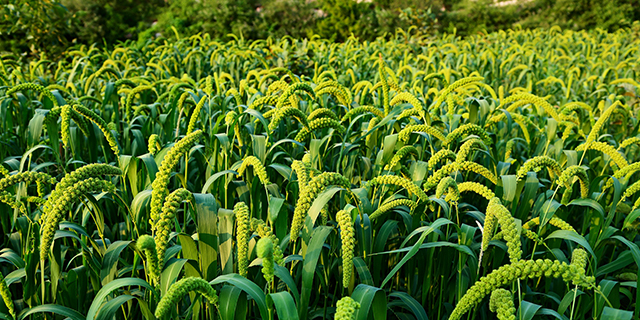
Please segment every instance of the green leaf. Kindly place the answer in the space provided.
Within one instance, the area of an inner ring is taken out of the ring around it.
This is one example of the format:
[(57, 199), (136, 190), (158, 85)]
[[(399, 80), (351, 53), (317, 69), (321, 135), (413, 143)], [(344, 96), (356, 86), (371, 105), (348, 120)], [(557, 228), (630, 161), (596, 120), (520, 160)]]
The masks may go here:
[(288, 319), (295, 320), (299, 319), (295, 303), (292, 297), (287, 291), (283, 292), (273, 293), (269, 294), (268, 298), (275, 306), (279, 319)]
[(212, 194), (205, 194), (193, 193), (195, 201), (194, 206), (196, 210), (198, 231), (198, 240), (200, 263), (200, 269), (204, 279), (208, 281), (216, 276), (218, 266), (217, 261), (218, 255), (217, 251), (218, 247), (218, 228), (217, 204)]
[(100, 290), (96, 295), (91, 305), (87, 314), (86, 320), (94, 320), (98, 312), (102, 306), (105, 299), (115, 291), (116, 289), (124, 287), (141, 286), (153, 291), (153, 287), (143, 280), (138, 278), (121, 278), (112, 281), (105, 285)]
[(374, 284), (373, 278), (367, 266), (367, 265), (361, 257), (354, 257), (353, 261), (359, 278), (362, 284), (365, 284), (373, 286)]
[(418, 232), (422, 232), (422, 233), (419, 239), (412, 247), (409, 252), (405, 255), (401, 261), (396, 264), (396, 265), (383, 281), (380, 287), (384, 287), (404, 264), (409, 260), (417, 253), (419, 249), (426, 237), (428, 235), (435, 230), (446, 224), (454, 224), (451, 221), (443, 218), (441, 218), (433, 222), (430, 226), (422, 227), (417, 229), (409, 236), (405, 240), (402, 245), (404, 245), (412, 235)]
[(603, 279), (598, 285), (602, 294), (596, 294), (596, 306), (595, 310), (601, 311), (605, 305), (605, 297), (607, 298), (608, 302), (606, 305), (610, 305), (613, 307), (620, 307), (619, 298), (619, 282)]
[(115, 279), (118, 261), (121, 253), (123, 249), (127, 247), (132, 241), (116, 241), (109, 246), (104, 256), (101, 272), (102, 283), (103, 285)]
[(279, 145), (286, 143), (291, 143), (303, 148), (304, 144), (292, 139), (281, 139), (273, 144), (269, 149), (267, 152), (267, 155), (271, 154), (271, 152), (275, 150)]
[(554, 310), (546, 308), (541, 308), (536, 312), (536, 316), (552, 316), (556, 319), (561, 320), (567, 320), (567, 318), (561, 315), (561, 314)]
[(268, 214), (268, 218), (269, 220), (272, 224), (276, 221), (281, 210), (285, 202), (285, 199), (271, 196), (269, 200)]
[(526, 219), (528, 217), (530, 210), (534, 203), (537, 192), (539, 188), (539, 181), (535, 173), (529, 172), (525, 181), (524, 185), (524, 189), (521, 193), (521, 199), (516, 198), (513, 204), (517, 206), (515, 217), (522, 220)]
[(324, 226), (316, 227), (312, 234), (304, 257), (302, 275), (302, 284), (301, 297), (298, 306), (298, 317), (303, 320), (307, 319), (307, 309), (309, 306), (309, 301), (312, 293), (318, 289), (313, 287), (313, 282), (319, 257), (327, 237), (333, 229), (332, 227)]
[(592, 199), (576, 199), (572, 201), (567, 205), (569, 206), (573, 206), (573, 205), (589, 207), (595, 210), (599, 213), (602, 218), (604, 218), (605, 212), (601, 205), (596, 201)]
[[(423, 244), (419, 246), (418, 250), (423, 249), (439, 247), (451, 247), (474, 258), (475, 254), (468, 246), (460, 245), (455, 243), (438, 241), (436, 242), (431, 242)], [(388, 251), (371, 254), (371, 256), (386, 254), (389, 254), (407, 252), (413, 250), (414, 246), (405, 248)]]
[(605, 306), (601, 315), (600, 319), (603, 320), (629, 320), (633, 319), (634, 313), (630, 311), (628, 311), (617, 309), (611, 308), (607, 306)]
[(202, 277), (200, 272), (198, 263), (199, 257), (198, 247), (196, 243), (193, 238), (185, 234), (179, 234), (178, 237), (180, 245), (183, 258), (187, 259), (189, 260), (185, 266), (185, 275), (193, 277)]
[[(639, 249), (638, 245), (620, 236), (613, 236), (612, 238), (617, 240), (621, 242), (627, 246), (630, 250), (634, 260), (638, 269), (637, 275), (640, 276), (640, 247)], [(636, 302), (634, 314), (636, 318), (640, 317), (640, 305)], [(636, 301), (640, 301), (640, 290), (636, 290)], [(640, 287), (640, 277), (637, 280), (636, 287)]]
[(590, 253), (595, 265), (597, 265), (597, 257), (593, 251), (591, 247), (584, 237), (581, 236), (574, 231), (564, 230), (556, 230), (545, 239), (556, 239), (554, 238), (560, 239), (569, 240), (577, 243), (586, 249)]
[(263, 163), (265, 163), (266, 157), (266, 136), (260, 135), (253, 135), (252, 133), (251, 138), (252, 143), (253, 155), (256, 157)]
[(30, 134), (28, 137), (29, 146), (32, 146), (38, 142), (43, 130), (44, 121), (46, 114), (40, 112), (36, 112), (33, 117), (30, 121), (28, 125), (28, 131)]
[(528, 320), (532, 320), (533, 318), (541, 307), (542, 306), (526, 301), (523, 300), (521, 304), (516, 313), (516, 317), (517, 319)]
[(540, 223), (539, 228), (541, 228), (545, 226), (548, 222), (555, 214), (557, 210), (561, 207), (560, 203), (552, 199), (545, 201), (540, 210)]
[(266, 299), (265, 295), (261, 289), (254, 283), (238, 274), (228, 274), (219, 276), (210, 282), (211, 285), (214, 285), (226, 282), (232, 284), (247, 293), (256, 303), (259, 309), (260, 315), (262, 319), (268, 319), (268, 309), (266, 303)]
[(293, 278), (289, 272), (289, 270), (284, 267), (277, 265), (275, 265), (275, 276), (277, 277), (285, 283), (289, 289), (293, 294), (293, 298), (294, 298), (297, 303), (300, 299), (300, 295), (295, 282)]
[(380, 165), (387, 164), (391, 159), (396, 148), (396, 144), (398, 136), (397, 134), (391, 134), (393, 135), (388, 135), (384, 137), (383, 148), (382, 163), (380, 163)]
[(121, 305), (132, 299), (135, 299), (135, 297), (130, 295), (121, 295), (109, 301), (101, 308), (96, 317), (96, 320), (108, 320), (113, 319), (120, 308)]
[(218, 224), (219, 229), (218, 234), (220, 256), (220, 260), (222, 268), (222, 274), (226, 274), (233, 273), (233, 238), (234, 218), (234, 214), (232, 210), (224, 209), (218, 209), (218, 215), (219, 219)]
[(225, 170), (212, 175), (209, 177), (202, 188), (201, 193), (206, 194), (204, 193), (208, 193), (211, 187), (216, 180), (221, 177), (229, 174), (233, 174), (233, 175), (237, 174), (237, 172), (233, 170)]
[(149, 153), (141, 155), (137, 157), (142, 160), (146, 167), (148, 176), (147, 177), (147, 183), (150, 184), (155, 180), (155, 177), (158, 171), (159, 171), (158, 166), (155, 160)]
[(163, 295), (167, 292), (170, 287), (176, 280), (185, 264), (187, 263), (187, 259), (171, 259), (167, 265), (162, 272), (161, 277), (160, 285), (161, 289), (161, 295)]
[(151, 199), (151, 190), (143, 190), (137, 193), (131, 202), (131, 213), (137, 225), (140, 225), (145, 217), (147, 217), (147, 208)]
[(633, 211), (628, 215), (625, 218), (622, 229), (630, 229), (632, 228), (632, 224), (637, 221), (638, 218), (640, 218), (640, 209), (637, 209)]
[(615, 216), (617, 205), (620, 201), (623, 192), (621, 184), (617, 178), (613, 177), (612, 176), (614, 190), (614, 194), (609, 208), (609, 212), (606, 218), (605, 224), (604, 224), (603, 228), (605, 228), (610, 225), (613, 220)]
[(247, 109), (244, 110), (244, 114), (245, 113), (252, 115), (252, 116), (257, 118), (263, 126), (264, 128), (268, 128), (268, 122), (260, 112), (256, 110), (247, 108)]
[(576, 288), (573, 288), (572, 290), (566, 293), (558, 307), (557, 311), (561, 314), (564, 314), (569, 307), (571, 307), (572, 304), (575, 296), (576, 299), (583, 294), (585, 294), (584, 292)]
[(221, 318), (224, 320), (245, 319), (247, 311), (247, 300), (245, 295), (241, 295), (243, 291), (237, 287), (228, 285), (224, 285), (220, 291), (218, 304)]
[(514, 175), (502, 175), (501, 178), (503, 186), (503, 199), (508, 202), (512, 202), (514, 199), (516, 194), (517, 188), (517, 177)]
[(20, 268), (6, 275), (4, 278), (6, 285), (9, 286), (14, 283), (18, 281), (19, 281), (26, 276), (26, 272), (24, 268)]
[(370, 199), (368, 197), (368, 190), (364, 188), (358, 188), (354, 189), (351, 189), (352, 194), (355, 195), (358, 200), (361, 204), (361, 205), (363, 212), (372, 212), (373, 210)]
[(605, 265), (598, 267), (597, 272), (595, 276), (598, 278), (602, 276), (619, 270), (629, 265), (630, 264), (634, 263), (634, 258), (631, 251), (624, 251), (619, 254), (615, 260)]
[(48, 304), (46, 305), (42, 305), (34, 307), (35, 308), (25, 309), (17, 318), (21, 320), (27, 318), (28, 316), (39, 313), (52, 313), (63, 316), (69, 318), (73, 320), (86, 320), (90, 318), (86, 318), (77, 311), (64, 306)]
[(379, 288), (363, 284), (359, 284), (354, 290), (351, 296), (354, 301), (360, 303), (360, 308), (355, 311), (354, 318), (357, 320), (367, 320), (371, 314), (374, 320), (382, 320), (386, 319), (387, 311), (387, 300), (384, 291)]
[(402, 301), (409, 310), (411, 310), (417, 320), (429, 320), (423, 306), (415, 299), (405, 292), (401, 292), (397, 291), (390, 294), (389, 297), (393, 297), (398, 298)]
[(276, 163), (273, 163), (267, 166), (268, 167), (275, 169), (283, 178), (288, 180), (292, 176), (292, 172), (291, 168), (285, 165), (280, 164)]
[(326, 188), (317, 196), (309, 210), (308, 213), (314, 223), (315, 223), (319, 214), (322, 209), (331, 199), (336, 193), (345, 189), (340, 187), (334, 186), (330, 186)]

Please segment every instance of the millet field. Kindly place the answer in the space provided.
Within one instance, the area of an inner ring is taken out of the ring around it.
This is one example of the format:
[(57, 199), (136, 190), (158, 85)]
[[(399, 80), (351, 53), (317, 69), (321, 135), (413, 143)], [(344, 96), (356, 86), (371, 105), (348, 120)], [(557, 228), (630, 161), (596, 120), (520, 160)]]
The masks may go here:
[(434, 38), (400, 30), (388, 40), (332, 42), (318, 38), (214, 41), (206, 34), (143, 43), (127, 42), (110, 49), (78, 45), (53, 62), (5, 54), (0, 61), (0, 319), (300, 319), (448, 319), (452, 320), (491, 319), (639, 319), (640, 234), (640, 34), (637, 29), (572, 31), (555, 28), (529, 30), (514, 29), (463, 38), (445, 34)]

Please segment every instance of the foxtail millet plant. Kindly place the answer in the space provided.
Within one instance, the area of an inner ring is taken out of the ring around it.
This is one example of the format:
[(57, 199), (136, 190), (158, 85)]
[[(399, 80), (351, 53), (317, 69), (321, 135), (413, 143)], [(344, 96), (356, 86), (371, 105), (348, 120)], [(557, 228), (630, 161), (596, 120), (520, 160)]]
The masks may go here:
[(34, 182), (40, 184), (46, 183), (51, 184), (56, 184), (57, 180), (46, 173), (30, 171), (25, 171), (27, 172), (22, 172), (11, 175), (7, 175), (1, 178), (0, 179), (0, 191), (3, 191), (19, 183), (25, 183), (29, 184)]
[[(627, 198), (629, 198), (640, 191), (640, 181), (636, 181), (624, 191), (622, 201), (623, 201)], [(632, 209), (634, 210), (640, 207), (640, 196), (633, 205)]]
[(640, 137), (631, 137), (622, 141), (619, 146), (618, 149), (619, 150), (628, 148), (629, 146), (636, 145), (640, 145)]
[(300, 91), (305, 92), (311, 97), (315, 100), (315, 92), (312, 87), (308, 83), (302, 82), (298, 82), (290, 85), (282, 94), (278, 99), (276, 105), (276, 110), (282, 108), (292, 95)]
[(53, 103), (54, 107), (58, 106), (58, 102), (54, 95), (50, 91), (44, 87), (38, 84), (32, 83), (21, 83), (23, 84), (18, 84), (12, 87), (4, 93), (9, 96), (19, 91), (23, 91), (30, 90), (35, 91), (45, 96)]
[[(467, 77), (458, 80), (449, 85), (445, 88), (440, 91), (437, 98), (430, 108), (430, 110), (435, 109), (439, 109), (441, 104), (445, 101), (450, 94), (458, 89), (463, 88), (466, 86), (472, 85), (485, 79), (482, 77)], [(448, 112), (451, 116), (454, 113), (450, 104), (448, 107)]]
[(448, 146), (470, 135), (474, 135), (479, 137), (483, 141), (485, 145), (491, 145), (492, 142), (487, 132), (481, 127), (477, 125), (473, 124), (466, 124), (457, 128), (449, 133), (446, 137), (444, 144)]
[(457, 185), (459, 189), (458, 190), (461, 195), (463, 192), (468, 192), (472, 191), (488, 200), (490, 200), (495, 197), (495, 193), (492, 191), (487, 187), (486, 186), (476, 182), (463, 182)]
[(192, 193), (184, 188), (180, 188), (170, 193), (166, 198), (164, 202), (163, 207), (155, 226), (156, 227), (155, 232), (156, 250), (158, 257), (159, 268), (162, 269), (164, 266), (165, 253), (167, 249), (170, 234), (173, 228), (173, 223), (176, 218), (176, 214), (183, 201), (192, 201), (193, 197)]
[(457, 157), (456, 153), (449, 149), (441, 149), (430, 157), (428, 161), (428, 167), (430, 170), (434, 170), (437, 164), (438, 164), (446, 160), (456, 161)]
[(348, 108), (351, 104), (350, 94), (349, 94), (345, 92), (347, 90), (341, 90), (340, 88), (333, 86), (328, 86), (316, 91), (315, 92), (316, 97), (320, 97), (324, 94), (329, 94), (335, 97), (341, 105), (347, 106)]
[(605, 122), (609, 120), (609, 118), (613, 113), (617, 107), (623, 107), (619, 100), (611, 104), (607, 109), (603, 110), (598, 119), (592, 127), (586, 140), (585, 143), (587, 146), (596, 141), (600, 134), (600, 132), (605, 125)]
[(337, 320), (355, 320), (355, 314), (356, 310), (360, 308), (360, 303), (356, 302), (350, 296), (345, 296), (338, 301), (336, 305), (336, 313), (334, 319)]
[(515, 320), (516, 318), (515, 314), (516, 310), (513, 299), (513, 295), (505, 289), (500, 288), (495, 290), (491, 293), (490, 302), (489, 306), (491, 311), (496, 313), (498, 320)]
[(55, 233), (64, 215), (70, 208), (72, 204), (79, 200), (81, 196), (89, 193), (104, 192), (115, 192), (116, 188), (111, 182), (94, 178), (87, 178), (65, 189), (64, 194), (60, 195), (56, 202), (51, 204), (51, 206), (45, 206), (45, 211), (43, 215), (46, 218), (43, 222), (41, 233), (40, 256), (41, 260), (45, 260), (49, 252), (50, 247), (53, 242)]
[(408, 199), (396, 199), (391, 201), (384, 203), (377, 208), (374, 212), (369, 215), (369, 219), (373, 221), (374, 220), (386, 213), (392, 209), (401, 206), (406, 206), (413, 210), (417, 207), (417, 203), (415, 201)]
[(149, 136), (148, 143), (148, 150), (149, 152), (152, 156), (162, 149), (162, 148), (159, 137), (157, 134), (153, 134)]
[(200, 293), (207, 301), (211, 305), (217, 305), (218, 299), (216, 291), (208, 282), (200, 278), (194, 277), (188, 277), (180, 280), (171, 285), (166, 293), (162, 297), (158, 304), (154, 313), (156, 318), (161, 319), (170, 316), (171, 308), (180, 302), (184, 296), (193, 291)]
[(507, 243), (509, 258), (512, 263), (519, 261), (522, 255), (520, 235), (513, 217), (507, 208), (502, 205), (499, 199), (496, 197), (489, 201), (486, 212), (484, 224), (484, 230), (482, 236), (482, 241), (481, 252), (488, 250), (489, 242), (493, 237), (493, 231), (497, 223), (500, 227), (503, 237)]
[(264, 220), (261, 219), (251, 218), (250, 225), (250, 233), (255, 232), (262, 238), (270, 238), (274, 245), (273, 250), (273, 255), (275, 263), (279, 265), (284, 265), (284, 255), (279, 245), (280, 241), (273, 232), (272, 228), (266, 224)]
[(306, 126), (310, 125), (307, 119), (307, 115), (297, 108), (290, 106), (286, 106), (282, 108), (275, 111), (275, 115), (272, 116), (269, 124), (268, 129), (272, 131), (275, 130), (282, 121), (285, 120), (289, 121), (288, 119), (292, 117), (298, 120), (302, 125)]
[[(502, 106), (506, 104), (518, 101), (525, 101), (534, 105), (537, 107), (541, 107), (548, 114), (554, 119), (559, 122), (561, 121), (559, 116), (556, 110), (551, 104), (541, 97), (525, 92), (521, 92), (510, 96), (503, 101), (497, 109), (497, 110)], [(502, 113), (501, 116), (505, 116)]]
[(465, 161), (458, 164), (458, 170), (463, 171), (472, 172), (477, 174), (485, 178), (491, 182), (496, 185), (498, 184), (498, 179), (496, 175), (488, 169), (482, 165), (475, 162), (469, 161)]
[(408, 125), (400, 131), (398, 135), (398, 139), (403, 142), (408, 143), (411, 133), (418, 132), (423, 132), (428, 134), (439, 140), (444, 142), (446, 139), (443, 133), (438, 129), (428, 125)]
[(208, 100), (208, 96), (203, 96), (196, 105), (196, 106), (192, 112), (191, 116), (189, 120), (187, 131), (186, 133), (188, 134), (192, 133), (195, 129), (196, 123), (199, 118), (202, 107), (203, 109), (204, 103)]
[(341, 210), (336, 213), (336, 217), (340, 230), (342, 249), (343, 284), (343, 288), (348, 288), (351, 280), (353, 267), (354, 250), (356, 242), (355, 237), (355, 231), (350, 213), (345, 210)]
[(144, 91), (149, 90), (154, 91), (155, 93), (155, 89), (152, 86), (148, 85), (139, 85), (132, 89), (127, 96), (125, 102), (125, 115), (130, 118), (133, 102), (133, 101), (137, 95)]
[(68, 105), (65, 105), (61, 107), (60, 119), (61, 117), (61, 138), (63, 145), (63, 146), (67, 147), (69, 143), (70, 137), (70, 125), (72, 108)]
[(629, 165), (628, 161), (625, 159), (624, 155), (619, 152), (615, 147), (607, 143), (603, 142), (593, 142), (587, 143), (581, 145), (576, 148), (576, 151), (581, 151), (596, 150), (601, 152), (610, 157), (613, 162), (619, 169), (623, 169)]
[(406, 156), (412, 154), (417, 157), (418, 157), (419, 154), (417, 149), (413, 146), (404, 146), (399, 150), (397, 151), (389, 162), (385, 167), (384, 169), (387, 170), (391, 170), (397, 166)]
[(420, 201), (428, 201), (428, 196), (412, 181), (403, 177), (394, 175), (380, 175), (382, 176), (377, 176), (371, 179), (366, 185), (367, 188), (373, 187), (379, 185), (393, 185), (401, 187), (407, 191), (411, 195), (416, 195)]
[(259, 159), (254, 156), (248, 156), (242, 160), (241, 165), (238, 170), (238, 175), (243, 175), (246, 170), (247, 166), (252, 166), (255, 174), (259, 177), (260, 182), (265, 186), (270, 184), (269, 178), (265, 168)]
[(544, 168), (548, 169), (550, 176), (554, 176), (559, 177), (562, 173), (562, 169), (560, 165), (553, 159), (547, 156), (537, 156), (527, 160), (518, 170), (516, 174), (518, 181), (526, 178), (528, 172), (538, 172)]
[(580, 166), (575, 165), (566, 168), (561, 174), (558, 179), (558, 184), (565, 186), (566, 190), (562, 198), (562, 203), (566, 204), (569, 202), (571, 195), (573, 180), (577, 179), (579, 183), (581, 199), (586, 199), (589, 195), (589, 179), (586, 170)]
[[(595, 288), (595, 282), (594, 278), (585, 276), (585, 272), (584, 267), (573, 263), (569, 265), (564, 262), (554, 261), (547, 259), (540, 259), (536, 260), (520, 260), (507, 265), (502, 266), (483, 277), (472, 286), (459, 301), (450, 316), (448, 320), (457, 320), (479, 303), (484, 297), (500, 287), (510, 284), (518, 279), (524, 280), (542, 277), (551, 278), (561, 278), (566, 282), (588, 288)], [(578, 250), (585, 251), (581, 249), (575, 249), (573, 255), (583, 255)]]
[(336, 114), (330, 109), (326, 108), (319, 108), (309, 113), (306, 120), (310, 121), (321, 118), (329, 118), (333, 119), (337, 121), (340, 120)]
[(363, 106), (361, 106), (353, 108), (346, 113), (342, 118), (340, 121), (343, 122), (350, 120), (358, 116), (359, 115), (366, 113), (370, 113), (376, 117), (380, 119), (384, 118), (384, 113), (379, 109), (373, 106), (367, 105)]
[(2, 298), (5, 304), (12, 319), (17, 319), (16, 317), (15, 308), (13, 302), (12, 295), (5, 281), (5, 279), (2, 274), (1, 272), (0, 275), (0, 296), (2, 296)]
[(274, 244), (270, 238), (260, 238), (256, 245), (257, 256), (262, 259), (262, 272), (263, 276), (268, 283), (272, 283), (274, 279), (275, 266), (274, 265)]
[(95, 124), (100, 128), (106, 139), (111, 149), (118, 159), (120, 153), (117, 141), (112, 131), (108, 128), (108, 124), (97, 114), (93, 111), (83, 106), (78, 104), (74, 104), (73, 109), (77, 112), (82, 115)]
[(334, 119), (330, 118), (320, 118), (309, 122), (308, 126), (303, 127), (298, 133), (294, 139), (301, 142), (306, 141), (313, 132), (313, 131), (326, 128), (330, 128), (334, 129), (337, 133), (342, 134), (347, 130), (340, 124), (340, 122)]
[(453, 206), (457, 206), (457, 204), (460, 198), (460, 193), (457, 184), (453, 178), (449, 177), (445, 177), (444, 179), (440, 180), (436, 188), (436, 192), (435, 196), (439, 199), (446, 194), (445, 201), (449, 203)]
[(250, 233), (249, 210), (244, 202), (237, 202), (235, 205), (233, 210), (236, 222), (236, 240), (237, 250), (238, 272), (241, 276), (246, 277), (248, 270), (248, 249)]
[(467, 161), (468, 156), (472, 152), (474, 148), (483, 149), (487, 150), (486, 149), (486, 147), (481, 139), (473, 138), (464, 142), (460, 147), (457, 153), (455, 160), (456, 162), (461, 163)]
[(309, 181), (308, 185), (301, 190), (294, 211), (293, 220), (291, 224), (290, 235), (291, 241), (294, 242), (298, 237), (301, 230), (308, 211), (316, 197), (330, 185), (334, 185), (349, 189), (351, 185), (348, 179), (338, 173), (332, 172), (325, 172), (314, 177)]
[(201, 138), (203, 134), (201, 130), (198, 130), (187, 135), (177, 142), (167, 153), (164, 157), (155, 179), (152, 184), (152, 193), (150, 219), (151, 230), (155, 231), (157, 222), (159, 218), (165, 199), (169, 194), (168, 186), (169, 182), (170, 174), (178, 163), (182, 155), (188, 152), (195, 143)]
[[(389, 87), (387, 79), (385, 64), (382, 58), (381, 54), (378, 61), (378, 74), (379, 74), (382, 91), (382, 104), (385, 116), (389, 114), (390, 110), (389, 91)], [(374, 90), (375, 86), (372, 90)]]
[(157, 250), (156, 252), (157, 245), (153, 237), (149, 235), (143, 235), (138, 238), (136, 243), (138, 250), (143, 251), (145, 254), (147, 259), (146, 261), (146, 265), (149, 278), (149, 282), (157, 286), (160, 282), (161, 265), (158, 257), (159, 257)]

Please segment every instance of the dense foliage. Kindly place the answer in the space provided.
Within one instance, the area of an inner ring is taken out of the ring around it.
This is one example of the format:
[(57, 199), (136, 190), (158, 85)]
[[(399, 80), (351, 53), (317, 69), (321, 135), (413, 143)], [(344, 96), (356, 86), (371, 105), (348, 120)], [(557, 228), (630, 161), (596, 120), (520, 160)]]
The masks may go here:
[(0, 233), (0, 311), (2, 318), (52, 318), (51, 313), (72, 319), (159, 319), (195, 318), (248, 319), (368, 319), (486, 319), (491, 318), (638, 319), (640, 183), (639, 84), (640, 39), (638, 30), (575, 32), (555, 28), (547, 30), (510, 30), (462, 39), (448, 34), (434, 41), (399, 31), (393, 39), (369, 42), (292, 39), (218, 42), (201, 35), (106, 49), (85, 46), (68, 51), (60, 61), (36, 60), (24, 64), (18, 55), (5, 55), (0, 60)]
[(181, 35), (208, 33), (214, 39), (227, 41), (235, 37), (252, 40), (290, 36), (294, 38), (312, 38), (316, 36), (343, 42), (353, 35), (361, 40), (372, 41), (379, 37), (392, 38), (397, 29), (413, 27), (415, 32), (434, 36), (445, 32), (465, 36), (514, 28), (519, 25), (525, 28), (531, 28), (559, 26), (564, 29), (578, 30), (600, 28), (612, 32), (621, 28), (630, 27), (633, 21), (640, 20), (640, 9), (635, 0), (443, 0), (375, 0), (368, 1), (350, 0), (161, 0), (7, 0), (0, 4), (0, 11), (4, 19), (0, 20), (0, 52), (26, 53), (42, 58), (44, 54), (57, 59), (62, 50), (73, 44), (96, 45), (110, 47), (121, 41), (136, 41), (141, 45), (146, 40), (160, 38), (179, 39)]

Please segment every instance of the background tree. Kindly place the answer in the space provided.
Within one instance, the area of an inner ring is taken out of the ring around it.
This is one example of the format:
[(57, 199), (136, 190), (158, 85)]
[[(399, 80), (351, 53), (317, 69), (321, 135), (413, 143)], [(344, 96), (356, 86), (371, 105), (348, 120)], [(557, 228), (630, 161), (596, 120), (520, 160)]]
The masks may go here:
[[(49, 0), (3, 0), (0, 9), (2, 16), (0, 20), (0, 51), (7, 51), (24, 53), (28, 52), (34, 55), (40, 55), (49, 48), (57, 47), (61, 48), (69, 42), (65, 37), (65, 31), (69, 29), (69, 24), (66, 18), (68, 11), (63, 5), (58, 2)], [(60, 50), (54, 50), (54, 54)]]

